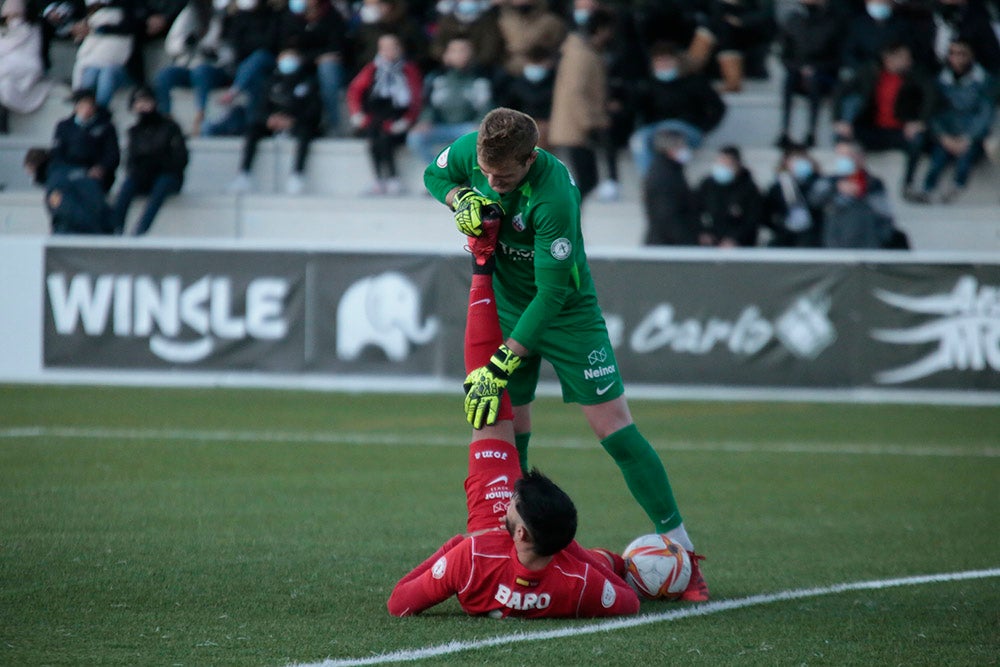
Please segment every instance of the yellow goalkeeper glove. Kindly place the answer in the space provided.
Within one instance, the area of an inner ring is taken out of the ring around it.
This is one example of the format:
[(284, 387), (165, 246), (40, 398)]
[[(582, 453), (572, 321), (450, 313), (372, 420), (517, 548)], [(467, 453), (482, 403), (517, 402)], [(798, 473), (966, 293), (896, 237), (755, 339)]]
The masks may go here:
[(464, 406), (468, 422), (476, 429), (480, 429), (484, 426), (494, 424), (497, 418), (501, 396), (508, 383), (510, 375), (521, 364), (521, 358), (515, 354), (505, 345), (501, 345), (491, 358), (488, 364), (472, 371), (467, 377), (463, 385), (466, 393)]
[(452, 206), (457, 229), (467, 236), (477, 237), (483, 232), (482, 223), (485, 208), (491, 205), (496, 206), (502, 215), (504, 210), (499, 204), (479, 194), (470, 188), (461, 188), (453, 197)]

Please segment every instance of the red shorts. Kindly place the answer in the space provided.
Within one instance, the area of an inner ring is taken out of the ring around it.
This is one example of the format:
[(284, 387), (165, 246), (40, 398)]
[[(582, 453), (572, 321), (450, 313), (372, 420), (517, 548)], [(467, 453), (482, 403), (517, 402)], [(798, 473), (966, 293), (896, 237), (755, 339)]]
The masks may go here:
[(516, 448), (513, 444), (502, 440), (490, 439), (476, 441), (470, 444), (468, 474), (465, 484), (468, 514), (467, 531), (471, 532), (505, 526), (504, 521), (510, 499), (513, 494), (514, 484), (522, 475)]

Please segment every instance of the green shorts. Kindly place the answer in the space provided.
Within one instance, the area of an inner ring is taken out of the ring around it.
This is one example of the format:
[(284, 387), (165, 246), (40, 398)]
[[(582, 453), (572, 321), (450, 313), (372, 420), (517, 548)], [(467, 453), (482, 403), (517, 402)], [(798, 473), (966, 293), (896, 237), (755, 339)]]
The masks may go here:
[[(598, 309), (586, 327), (575, 325), (571, 330), (555, 324), (546, 330), (537, 349), (532, 350), (533, 354), (523, 359), (521, 364), (511, 376), (507, 390), (514, 406), (526, 405), (534, 400), (543, 357), (552, 365), (559, 379), (564, 402), (585, 405), (600, 404), (619, 397), (624, 393), (624, 387), (603, 316)], [(501, 324), (505, 337), (512, 329), (518, 319), (513, 316), (506, 318), (501, 312)]]

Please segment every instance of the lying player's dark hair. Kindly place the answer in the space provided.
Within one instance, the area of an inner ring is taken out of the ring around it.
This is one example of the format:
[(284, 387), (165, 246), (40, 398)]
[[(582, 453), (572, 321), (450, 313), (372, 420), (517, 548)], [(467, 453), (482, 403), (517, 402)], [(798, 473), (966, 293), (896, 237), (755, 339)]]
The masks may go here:
[(523, 522), (531, 538), (534, 552), (540, 556), (550, 556), (556, 554), (570, 544), (575, 535), (577, 527), (577, 512), (574, 504), (567, 494), (547, 477), (535, 468), (515, 483), (515, 507)]
[(534, 120), (526, 114), (509, 108), (499, 107), (489, 112), (484, 118), (480, 126), (477, 142), (477, 151), (479, 159), (485, 164), (494, 167), (509, 164), (513, 161), (522, 166), (530, 158), (538, 141), (538, 129)]

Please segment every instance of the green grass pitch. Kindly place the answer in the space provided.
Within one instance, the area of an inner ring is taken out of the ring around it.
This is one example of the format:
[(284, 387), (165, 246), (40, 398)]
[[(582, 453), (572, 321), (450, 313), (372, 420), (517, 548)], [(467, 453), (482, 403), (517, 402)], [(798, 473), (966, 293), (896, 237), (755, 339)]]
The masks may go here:
[[(355, 658), (543, 630), (586, 628), (592, 621), (499, 621), (464, 616), (452, 600), (415, 619), (388, 617), (384, 602), (396, 580), (464, 526), (465, 427), (459, 397), (376, 395), (245, 390), (0, 386), (0, 665), (283, 665)], [(690, 532), (700, 550), (714, 601), (862, 581), (1000, 567), (1000, 409), (935, 406), (633, 401), (633, 416), (665, 461)], [(554, 665), (988, 665), (1000, 662), (1000, 578), (846, 592), (766, 604), (630, 628), (466, 650), (425, 660), (424, 664)], [(612, 462), (589, 433), (577, 408), (546, 399), (537, 404), (531, 461), (567, 489), (579, 506), (581, 544), (617, 548), (651, 529)], [(681, 603), (643, 603), (643, 615), (684, 608)]]

